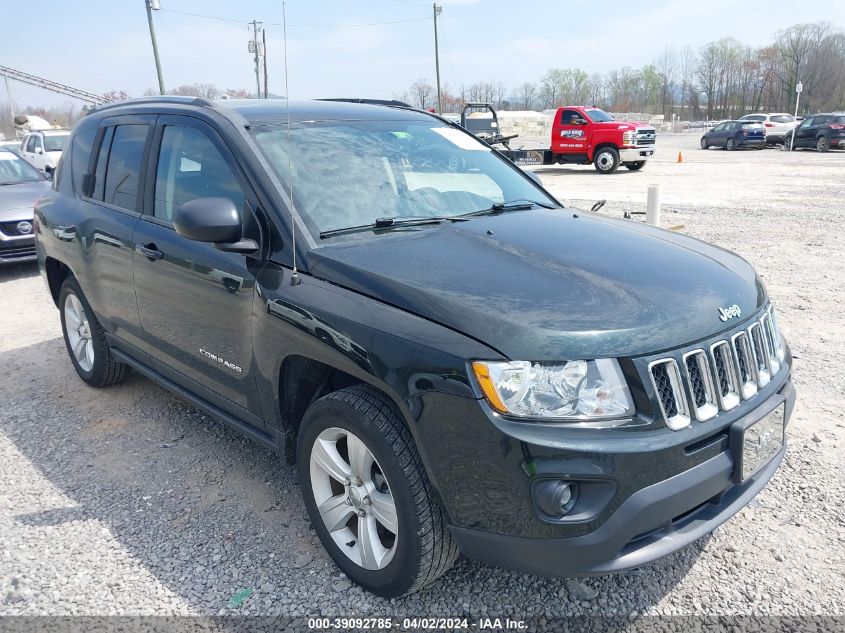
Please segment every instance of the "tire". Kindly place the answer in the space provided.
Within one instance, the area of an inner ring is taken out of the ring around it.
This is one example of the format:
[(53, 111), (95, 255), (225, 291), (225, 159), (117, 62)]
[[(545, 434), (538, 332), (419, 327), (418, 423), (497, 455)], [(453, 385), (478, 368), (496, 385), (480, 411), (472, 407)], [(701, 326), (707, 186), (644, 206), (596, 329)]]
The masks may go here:
[(625, 167), (632, 171), (638, 171), (642, 169), (645, 165), (647, 161), (635, 161), (637, 162), (627, 163), (626, 162)]
[(792, 144), (792, 135), (790, 134), (785, 136), (783, 142), (783, 150), (786, 151), (790, 151)]
[(705, 137), (702, 137), (700, 141), (700, 145), (701, 149), (705, 150), (709, 149), (710, 146)]
[[(328, 394), (317, 401), (307, 411), (300, 427), (297, 447), (298, 467), (304, 502), (311, 521), (324, 546), (337, 565), (355, 582), (374, 594), (384, 597), (395, 597), (415, 592), (444, 574), (458, 558), (458, 550), (448, 530), (446, 516), (429, 481), (411, 435), (391, 400), (371, 387), (358, 385)], [(358, 538), (362, 526), (368, 529), (370, 547), (364, 548)], [(354, 448), (350, 460), (350, 443)]]
[(830, 145), (828, 139), (824, 136), (819, 136), (816, 143), (816, 148), (818, 152), (825, 153), (830, 149)]
[(612, 147), (603, 147), (594, 155), (594, 166), (599, 173), (606, 174), (610, 174), (614, 172), (618, 169), (620, 161), (618, 151)]
[(732, 151), (736, 150), (737, 146), (735, 139), (732, 138), (728, 138), (726, 142), (725, 148), (729, 151)]
[(64, 282), (60, 290), (58, 302), (63, 335), (68, 353), (75, 370), (82, 380), (91, 386), (99, 388), (122, 382), (128, 375), (129, 367), (113, 358), (105, 336), (105, 331), (97, 320), (76, 279), (69, 276)]

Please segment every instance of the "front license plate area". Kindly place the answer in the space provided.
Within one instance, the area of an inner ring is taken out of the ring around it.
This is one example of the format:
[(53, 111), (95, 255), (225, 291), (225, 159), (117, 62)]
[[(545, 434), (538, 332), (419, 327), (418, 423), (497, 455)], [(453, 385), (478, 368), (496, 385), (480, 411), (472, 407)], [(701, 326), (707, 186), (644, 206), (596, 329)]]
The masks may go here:
[(739, 422), (731, 428), (731, 441), (735, 463), (734, 478), (735, 483), (742, 483), (755, 474), (777, 454), (784, 445), (785, 411), (785, 405), (781, 404), (766, 415), (752, 423), (744, 425)]

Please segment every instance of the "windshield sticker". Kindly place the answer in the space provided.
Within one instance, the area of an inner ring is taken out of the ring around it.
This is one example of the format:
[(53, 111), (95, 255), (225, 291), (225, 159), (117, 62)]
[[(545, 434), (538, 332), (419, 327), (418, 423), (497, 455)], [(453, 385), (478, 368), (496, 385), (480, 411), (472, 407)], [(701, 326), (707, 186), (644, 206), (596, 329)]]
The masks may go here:
[(456, 129), (444, 127), (435, 127), (431, 130), (440, 135), (454, 145), (464, 150), (481, 151), (490, 151), (490, 147), (477, 140), (473, 137)]

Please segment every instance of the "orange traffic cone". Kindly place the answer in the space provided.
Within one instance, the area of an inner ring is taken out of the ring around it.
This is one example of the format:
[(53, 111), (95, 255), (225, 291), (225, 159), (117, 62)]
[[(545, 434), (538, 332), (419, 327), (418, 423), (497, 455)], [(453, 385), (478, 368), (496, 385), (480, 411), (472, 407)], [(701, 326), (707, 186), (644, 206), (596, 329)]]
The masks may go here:
[(683, 161), (682, 153), (683, 152), (679, 151), (677, 161), (677, 163), (682, 163)]

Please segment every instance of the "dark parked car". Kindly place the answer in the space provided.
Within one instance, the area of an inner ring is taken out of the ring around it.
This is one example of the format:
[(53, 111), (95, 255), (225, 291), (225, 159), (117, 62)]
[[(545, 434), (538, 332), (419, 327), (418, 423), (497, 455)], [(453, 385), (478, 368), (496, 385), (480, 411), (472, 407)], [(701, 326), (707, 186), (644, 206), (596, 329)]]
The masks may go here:
[(16, 152), (0, 147), (0, 265), (35, 260), (35, 248), (33, 230), (33, 210), (38, 197), (51, 189), (49, 179)]
[(606, 573), (649, 563), (709, 533), (750, 501), (774, 474), (785, 454), (784, 431), (793, 408), (792, 360), (764, 286), (749, 263), (728, 251), (676, 233), (562, 206), (514, 164), (452, 122), (404, 107), (322, 102), (291, 103), (288, 126), (284, 101), (209, 101), (174, 97), (128, 101), (99, 108), (78, 122), (58, 172), (57, 190), (36, 206), (38, 264), (59, 311), (69, 357), (80, 378), (96, 388), (120, 382), (131, 367), (298, 465), (304, 503), (314, 528), (334, 561), (356, 582), (382, 596), (402, 595), (437, 579), (461, 553), (497, 565), (550, 575)]
[[(831, 149), (845, 149), (845, 112), (815, 114), (804, 119), (795, 130), (794, 139), (794, 148), (813, 148), (820, 152), (826, 152)], [(784, 141), (785, 148), (789, 149), (793, 142), (792, 136), (787, 136)]]
[(708, 149), (713, 146), (730, 150), (752, 147), (758, 149), (764, 148), (766, 144), (766, 129), (762, 123), (758, 122), (738, 120), (739, 121), (725, 121), (716, 125), (702, 136), (700, 143), (702, 149)]

